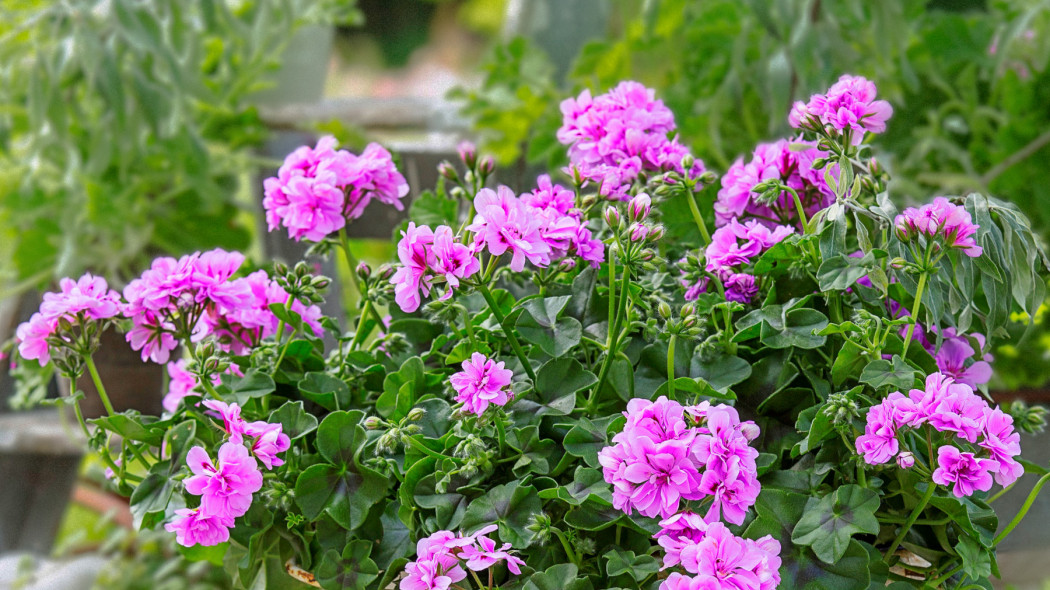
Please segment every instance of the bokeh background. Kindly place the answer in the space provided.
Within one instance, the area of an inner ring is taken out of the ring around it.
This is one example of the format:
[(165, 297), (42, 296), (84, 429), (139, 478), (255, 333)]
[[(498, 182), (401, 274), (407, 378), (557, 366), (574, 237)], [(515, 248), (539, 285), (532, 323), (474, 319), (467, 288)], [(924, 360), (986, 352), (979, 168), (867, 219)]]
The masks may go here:
[[(896, 109), (887, 132), (873, 141), (879, 161), (894, 177), (890, 192), (897, 201), (920, 201), (939, 194), (990, 193), (1018, 204), (1045, 239), (1050, 235), (1050, 1), (1038, 0), (300, 0), (0, 0), (0, 342), (9, 341), (14, 329), (58, 278), (91, 270), (119, 287), (155, 257), (215, 247), (243, 250), (259, 266), (303, 256), (305, 248), (267, 230), (261, 216), (261, 182), (294, 147), (331, 133), (352, 151), (377, 140), (395, 152), (416, 196), (437, 180), (434, 167), (467, 138), (498, 159), (497, 181), (528, 190), (540, 171), (561, 169), (566, 155), (553, 136), (560, 123), (559, 101), (586, 88), (601, 93), (624, 78), (650, 85), (674, 112), (682, 139), (716, 172), (749, 154), (756, 143), (790, 135), (786, 115), (793, 102), (825, 89), (844, 72), (868, 76)], [(120, 498), (103, 490), (101, 469), (71, 444), (54, 409), (23, 411), (58, 393), (51, 375), (5, 358), (0, 365), (0, 562), (0, 588), (226, 588), (222, 564), (180, 562), (168, 534), (133, 532), (134, 517)], [(992, 350), (996, 372), (988, 393), (1002, 401), (1050, 402), (1050, 321), (1016, 315), (1009, 342)], [(1050, 571), (1050, 501), (1041, 501), (1000, 557), (1006, 585), (1041, 589)], [(349, 227), (356, 256), (375, 263), (388, 261), (400, 217), (388, 210), (371, 213)], [(147, 411), (158, 404), (164, 375), (132, 359), (111, 358), (115, 370), (127, 371), (127, 403)], [(1026, 439), (1026, 457), (1045, 465), (1050, 459), (1050, 442)], [(1024, 483), (998, 501), (1006, 505), (1025, 497)], [(349, 302), (337, 294), (327, 311), (336, 317)], [(316, 258), (326, 274), (337, 276), (342, 265)], [(291, 587), (291, 580), (275, 571), (270, 588)]]

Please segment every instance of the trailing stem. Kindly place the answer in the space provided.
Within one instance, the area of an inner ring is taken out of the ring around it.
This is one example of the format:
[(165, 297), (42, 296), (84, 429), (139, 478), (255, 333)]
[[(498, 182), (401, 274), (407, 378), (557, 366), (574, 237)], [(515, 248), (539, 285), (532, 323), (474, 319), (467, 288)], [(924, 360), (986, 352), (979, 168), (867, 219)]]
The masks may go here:
[(114, 416), (116, 413), (107, 394), (91, 355), (86, 355), (84, 358), (87, 367), (100, 398), (109, 416)]
[(537, 379), (535, 373), (528, 360), (516, 336), (511, 327), (506, 325), (506, 317), (501, 311), (487, 286), (478, 284), (477, 289), (485, 299), (487, 304), (501, 326), (515, 354), (518, 358), (527, 374), (535, 386)]
[(908, 348), (912, 339), (915, 327), (918, 321), (918, 315), (921, 308), (922, 299), (926, 283), (927, 275), (925, 268), (920, 275), (919, 281), (916, 293), (915, 302), (911, 313), (912, 319), (908, 327), (905, 338), (902, 351), (902, 358), (907, 358), (907, 354)]
[(884, 561), (888, 563), (898, 547), (929, 502), (933, 495), (936, 487), (931, 481), (927, 485), (927, 490), (906, 521), (898, 534), (888, 549), (884, 557)]

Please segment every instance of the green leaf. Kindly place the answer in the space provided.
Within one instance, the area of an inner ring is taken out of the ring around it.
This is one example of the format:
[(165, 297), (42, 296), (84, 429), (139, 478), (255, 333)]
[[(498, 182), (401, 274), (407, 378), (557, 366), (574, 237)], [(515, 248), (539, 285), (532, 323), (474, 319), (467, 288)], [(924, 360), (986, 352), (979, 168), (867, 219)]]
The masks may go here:
[(136, 529), (149, 528), (162, 520), (174, 490), (174, 481), (166, 474), (150, 473), (135, 489), (130, 498), (130, 508)]
[(985, 578), (992, 574), (990, 551), (968, 536), (960, 536), (959, 542), (955, 548), (963, 562), (964, 572), (975, 580)]
[(532, 516), (542, 511), (542, 504), (534, 486), (523, 486), (520, 481), (513, 481), (503, 485), (494, 487), (485, 494), (471, 501), (460, 527), (467, 532), (492, 523), (499, 525), (499, 537), (502, 542), (508, 542), (517, 547), (527, 547), (534, 535), (525, 528)]
[(826, 563), (833, 564), (843, 557), (849, 545), (852, 535), (860, 533), (877, 534), (880, 525), (874, 515), (879, 505), (878, 495), (872, 490), (851, 484), (838, 488), (822, 498), (811, 497), (807, 502), (803, 516), (793, 530), (791, 538), (794, 543), (811, 547), (818, 558)]
[(870, 270), (876, 266), (876, 258), (873, 253), (869, 252), (862, 257), (852, 257), (841, 254), (824, 260), (817, 273), (817, 278), (820, 289), (825, 292), (833, 290), (844, 290), (854, 285), (859, 279), (868, 274)]
[(263, 397), (275, 391), (276, 385), (270, 376), (256, 369), (251, 369), (242, 377), (223, 375), (224, 384), (228, 385), (232, 394), (240, 405), (247, 403), (250, 399)]
[(610, 578), (625, 574), (629, 574), (636, 582), (640, 582), (659, 571), (661, 565), (650, 555), (637, 555), (632, 551), (626, 551), (618, 546), (603, 554), (606, 561), (606, 572)]
[[(538, 319), (528, 311), (519, 316), (516, 323), (516, 328), (523, 339), (538, 346), (546, 354), (553, 357), (561, 357), (573, 348), (578, 345), (582, 338), (582, 326), (579, 321), (571, 317), (567, 317), (556, 320), (549, 325), (544, 325), (543, 320)], [(527, 303), (539, 303), (533, 300)]]
[(326, 513), (341, 526), (349, 530), (355, 529), (362, 524), (372, 506), (385, 497), (389, 483), (387, 478), (369, 468), (360, 466), (339, 466), (324, 464), (318, 464), (309, 467), (300, 474), (295, 485), (295, 499), (304, 516), (314, 522)]
[[(89, 420), (93, 424), (117, 434), (127, 439), (148, 444), (159, 447), (167, 429), (154, 427), (144, 422), (144, 418), (135, 410), (128, 411), (110, 416), (105, 416)], [(146, 420), (156, 420), (147, 416)]]
[(195, 420), (187, 420), (170, 429), (165, 436), (168, 452), (171, 458), (172, 472), (180, 468), (185, 462), (186, 455), (195, 439), (197, 423)]
[(317, 447), (322, 456), (334, 465), (347, 465), (353, 463), (359, 450), (365, 444), (367, 437), (365, 429), (359, 424), (365, 415), (361, 410), (332, 412), (320, 424), (317, 431)]
[(268, 420), (271, 423), (280, 423), (282, 427), (282, 432), (294, 441), (316, 430), (319, 421), (313, 414), (307, 413), (304, 409), (302, 401), (289, 401), (271, 413)]
[(593, 385), (598, 380), (594, 374), (586, 370), (580, 362), (571, 357), (553, 359), (541, 366), (537, 372), (537, 381), (535, 385), (535, 394), (536, 400), (525, 398), (517, 402), (515, 410), (533, 413), (537, 416), (550, 415), (567, 415), (575, 408), (577, 392)]
[(882, 359), (877, 359), (870, 362), (866, 365), (861, 374), (859, 380), (877, 390), (887, 386), (894, 389), (905, 390), (912, 388), (915, 384), (915, 370), (898, 355), (893, 355), (892, 362)]
[(325, 590), (363, 590), (368, 587), (369, 583), (378, 577), (379, 570), (375, 563), (370, 557), (372, 542), (363, 540), (354, 540), (349, 543), (340, 554), (333, 549), (328, 550), (323, 556), (315, 572), (318, 581)]
[(731, 387), (748, 379), (751, 375), (751, 365), (746, 360), (734, 355), (720, 354), (700, 359), (695, 365), (697, 373), (696, 377), (705, 381), (716, 391), (724, 393)]
[(442, 225), (448, 225), (455, 226), (458, 209), (458, 200), (446, 198), (428, 190), (419, 195), (412, 203), (409, 212), (409, 218), (419, 225), (427, 225), (431, 227), (436, 227)]
[(833, 384), (838, 387), (847, 381), (847, 380), (856, 376), (858, 371), (868, 363), (864, 350), (852, 341), (847, 340), (843, 345), (835, 359), (832, 365), (831, 375)]
[(585, 577), (579, 577), (577, 567), (569, 562), (552, 566), (542, 572), (532, 574), (522, 590), (589, 590), (593, 588), (589, 580)]
[(563, 443), (566, 452), (573, 456), (582, 458), (590, 467), (598, 467), (598, 452), (610, 443), (607, 433), (609, 424), (619, 416), (613, 415), (594, 420), (582, 417), (574, 424), (565, 437)]
[(578, 467), (574, 475), (574, 481), (566, 485), (540, 491), (538, 496), (543, 499), (552, 499), (556, 498), (574, 506), (578, 506), (589, 500), (612, 506), (611, 485), (605, 481), (601, 471), (585, 467)]
[(308, 372), (297, 386), (302, 397), (325, 408), (331, 412), (349, 406), (351, 401), (349, 388), (345, 382), (329, 374), (320, 372)]
[(196, 545), (188, 547), (178, 544), (176, 546), (178, 552), (191, 562), (206, 561), (216, 566), (222, 567), (225, 554), (229, 551), (230, 545), (229, 541), (212, 546)]
[[(991, 548), (998, 525), (998, 519), (995, 512), (986, 503), (976, 501), (971, 498), (957, 498), (953, 496), (944, 496), (934, 495), (930, 500), (930, 504), (943, 512), (948, 516), (965, 532), (980, 542), (982, 546)], [(925, 491), (924, 487), (916, 490), (921, 493)]]
[(383, 391), (376, 403), (376, 411), (385, 418), (398, 419), (403, 418), (412, 407), (417, 399), (426, 391), (426, 378), (424, 365), (420, 357), (412, 357), (405, 361), (397, 372), (388, 374), (384, 380)]

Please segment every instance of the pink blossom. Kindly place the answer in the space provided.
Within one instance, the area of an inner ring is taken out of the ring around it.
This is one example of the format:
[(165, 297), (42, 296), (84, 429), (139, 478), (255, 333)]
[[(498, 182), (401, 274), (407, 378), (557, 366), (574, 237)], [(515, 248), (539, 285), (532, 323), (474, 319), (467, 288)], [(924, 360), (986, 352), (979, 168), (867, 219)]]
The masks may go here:
[(166, 368), (169, 378), (169, 389), (163, 399), (162, 404), (166, 412), (174, 413), (178, 408), (179, 404), (183, 398), (193, 394), (193, 391), (197, 385), (197, 378), (186, 369), (187, 360), (181, 359), (176, 361), (167, 363)]
[[(608, 481), (613, 484), (613, 506), (629, 514), (635, 509), (644, 516), (667, 518), (676, 513), (682, 500), (698, 499), (704, 495), (701, 489), (701, 477), (691, 457), (692, 434), (685, 438), (655, 443), (648, 438), (631, 433), (623, 443), (602, 450), (599, 454), (599, 461), (603, 467)], [(609, 448), (625, 450), (621, 459)]]
[(408, 194), (409, 187), (404, 177), (397, 169), (389, 152), (381, 146), (371, 142), (359, 156), (351, 156), (348, 168), (348, 175), (340, 186), (347, 192), (347, 201), (344, 213), (350, 219), (359, 218), (372, 198), (391, 206), (400, 212), (404, 207), (400, 200)]
[(262, 421), (254, 421), (243, 426), (244, 434), (255, 439), (251, 445), (251, 452), (268, 470), (284, 464), (284, 460), (276, 455), (287, 451), (290, 446), (290, 437), (283, 433), (283, 426), (279, 423), (269, 423)]
[(673, 567), (681, 563), (681, 552), (686, 546), (695, 544), (702, 540), (708, 526), (704, 518), (697, 514), (689, 511), (678, 513), (671, 517), (660, 522), (661, 529), (654, 537), (664, 550), (663, 565), (661, 569)]
[(971, 496), (977, 490), (988, 491), (993, 483), (993, 477), (990, 472), (998, 471), (999, 465), (995, 460), (976, 458), (973, 453), (961, 452), (952, 445), (944, 445), (938, 448), (938, 468), (932, 473), (932, 478), (935, 483), (946, 486), (954, 485), (952, 492), (957, 497)]
[(623, 414), (627, 419), (622, 432), (615, 435), (612, 439), (614, 443), (626, 441), (632, 436), (645, 436), (655, 443), (677, 439), (685, 435), (689, 428), (684, 418), (684, 409), (681, 404), (664, 396), (660, 396), (657, 400), (653, 401), (637, 398), (630, 400), (627, 405), (627, 409)]
[(223, 427), (231, 442), (239, 444), (243, 441), (243, 435), (246, 433), (247, 423), (241, 416), (241, 407), (236, 403), (228, 403), (213, 399), (203, 400), (202, 405), (218, 414), (223, 422)]
[(420, 289), (425, 297), (430, 294), (430, 280), (426, 273), (435, 261), (430, 247), (434, 241), (433, 231), (427, 226), (417, 226), (411, 221), (406, 230), (402, 232), (402, 238), (398, 244), (398, 254), (401, 264), (391, 279), (395, 289), (395, 301), (404, 312), (412, 312), (417, 310), (420, 304)]
[[(817, 158), (827, 157), (827, 153), (815, 148), (816, 143), (798, 139), (790, 140), (782, 139), (775, 142), (758, 145), (747, 164), (741, 157), (722, 175), (721, 186), (714, 206), (716, 226), (722, 226), (734, 219), (755, 219), (771, 227), (782, 223), (801, 228), (793, 196), (787, 191), (783, 191), (773, 203), (768, 205), (757, 202), (758, 195), (752, 189), (760, 183), (776, 179), (797, 192), (808, 217), (834, 202), (835, 193), (826, 183), (823, 170), (813, 170), (812, 165)], [(838, 164), (829, 164), (833, 177), (838, 179)], [(791, 146), (811, 146), (803, 151), (794, 151)]]
[(898, 237), (903, 241), (908, 241), (914, 238), (923, 237), (929, 243), (962, 250), (967, 256), (976, 257), (982, 254), (983, 248), (975, 243), (975, 235), (979, 226), (973, 223), (970, 215), (964, 207), (954, 204), (944, 197), (936, 197), (933, 202), (918, 208), (909, 207), (896, 217), (894, 224)]
[(191, 547), (196, 545), (211, 546), (220, 544), (229, 540), (229, 528), (234, 527), (234, 519), (224, 515), (209, 514), (200, 509), (178, 509), (174, 520), (163, 527), (168, 531), (176, 533), (176, 540), (180, 545)]
[[(974, 360), (976, 352), (970, 342), (970, 337), (974, 338), (983, 350), (985, 340), (984, 335), (975, 333), (969, 335), (957, 333), (955, 329), (950, 327), (942, 330), (941, 335), (943, 339), (939, 347), (930, 341), (928, 346), (924, 346), (934, 357), (940, 372), (951, 377), (958, 382), (973, 387), (986, 383), (991, 379), (992, 373), (990, 362), (994, 358), (989, 354), (984, 354), (980, 360)], [(931, 326), (932, 331), (937, 332), (936, 326)]]
[(420, 560), (408, 563), (405, 569), (405, 575), (401, 580), (398, 587), (402, 590), (447, 590), (454, 584), (464, 579), (467, 574), (458, 564), (457, 560), (449, 556), (427, 560)]
[(552, 210), (559, 215), (567, 215), (575, 205), (575, 194), (570, 190), (558, 184), (553, 184), (549, 175), (544, 174), (537, 178), (537, 187), (533, 192), (522, 195), (521, 200), (530, 207), (543, 210)]
[(708, 580), (709, 587), (736, 590), (771, 590), (779, 583), (780, 549), (779, 542), (769, 536), (756, 541), (736, 537), (720, 522), (710, 523), (703, 539), (696, 544), (685, 548), (682, 553), (682, 564), (686, 571), (696, 574), (700, 580)]
[(804, 128), (812, 125), (836, 131), (852, 131), (852, 144), (857, 145), (861, 143), (865, 132), (880, 133), (885, 132), (886, 120), (894, 113), (891, 105), (883, 100), (875, 100), (876, 86), (871, 81), (859, 76), (844, 75), (824, 94), (814, 94), (807, 103), (797, 102), (793, 107), (789, 116), (789, 123), (795, 128)]
[(986, 412), (982, 418), (981, 425), (982, 440), (977, 445), (989, 452), (990, 458), (999, 463), (994, 475), (996, 482), (1005, 487), (1015, 482), (1024, 472), (1024, 467), (1014, 458), (1020, 454), (1020, 435), (1014, 430), (1012, 417), (997, 407)]
[(219, 450), (217, 463), (213, 463), (205, 450), (198, 446), (191, 448), (187, 456), (187, 464), (194, 475), (183, 481), (187, 493), (202, 496), (201, 509), (208, 515), (215, 515), (232, 519), (243, 515), (248, 509), (252, 501), (252, 494), (261, 488), (263, 478), (257, 467), (256, 461), (242, 444), (230, 441), (223, 444)]
[(725, 296), (727, 301), (731, 301), (743, 303), (751, 303), (759, 291), (755, 276), (747, 273), (732, 273), (727, 276), (724, 281)]
[(20, 324), (16, 330), (16, 338), (19, 342), (19, 354), (25, 359), (36, 359), (43, 366), (50, 362), (51, 355), (47, 339), (56, 331), (58, 324), (58, 318), (49, 318), (38, 312), (32, 315), (29, 321)]
[(874, 465), (886, 463), (899, 452), (899, 443), (897, 437), (897, 424), (894, 402), (894, 398), (887, 398), (880, 404), (872, 407), (867, 411), (865, 433), (856, 439), (856, 446), (857, 452), (863, 455), (866, 463)]
[(33, 314), (28, 321), (19, 325), (16, 330), (16, 338), (19, 343), (19, 354), (24, 358), (37, 360), (42, 367), (50, 361), (52, 353), (48, 339), (57, 338), (73, 348), (77, 345), (72, 335), (60, 332), (61, 325), (81, 326), (86, 322), (95, 322), (115, 317), (121, 312), (120, 294), (109, 289), (105, 280), (87, 273), (75, 281), (69, 278), (60, 279), (60, 291), (45, 293), (38, 312)]
[(897, 462), (898, 466), (902, 469), (909, 469), (913, 467), (915, 463), (915, 458), (912, 452), (906, 451), (902, 451), (897, 457)]
[(504, 543), (501, 547), (497, 548), (495, 541), (484, 535), (476, 537), (476, 544), (464, 546), (460, 558), (466, 560), (466, 566), (470, 569), (476, 571), (484, 570), (504, 560), (510, 573), (517, 575), (521, 574), (520, 566), (524, 565), (524, 561), (508, 552), (511, 547), (510, 543)]
[(463, 403), (466, 410), (480, 416), (492, 404), (503, 407), (510, 400), (512, 393), (508, 390), (513, 376), (513, 371), (504, 368), (505, 362), (497, 362), (475, 351), (470, 358), (462, 363), (463, 371), (453, 374), (449, 379), (457, 394), (456, 401)]
[(451, 297), (454, 289), (460, 287), (460, 280), (471, 277), (480, 270), (480, 262), (471, 248), (456, 241), (452, 229), (448, 226), (439, 226), (435, 232), (432, 248), (433, 265), (430, 269), (433, 273), (443, 278), (447, 286), (446, 291), (438, 300), (445, 300)]
[(542, 233), (544, 226), (542, 218), (534, 214), (518, 200), (510, 189), (501, 185), (496, 192), (487, 188), (480, 190), (473, 201), (477, 213), (472, 224), (468, 229), (477, 234), (476, 238), (478, 245), (484, 245), (493, 256), (500, 256), (509, 251), (512, 257), (510, 266), (512, 270), (519, 272), (523, 270), (526, 259), (537, 267), (544, 268), (550, 264), (550, 248)]
[[(203, 318), (208, 334), (215, 336), (224, 350), (241, 355), (247, 354), (250, 349), (258, 345), (262, 340), (275, 334), (280, 322), (270, 309), (273, 304), (286, 305), (290, 295), (262, 269), (232, 282), (249, 294), (245, 303), (232, 307), (212, 306), (208, 308)], [(319, 322), (323, 311), (316, 305), (305, 306), (297, 299), (292, 302), (291, 310), (301, 318), (305, 327), (317, 337), (323, 336), (323, 328)]]

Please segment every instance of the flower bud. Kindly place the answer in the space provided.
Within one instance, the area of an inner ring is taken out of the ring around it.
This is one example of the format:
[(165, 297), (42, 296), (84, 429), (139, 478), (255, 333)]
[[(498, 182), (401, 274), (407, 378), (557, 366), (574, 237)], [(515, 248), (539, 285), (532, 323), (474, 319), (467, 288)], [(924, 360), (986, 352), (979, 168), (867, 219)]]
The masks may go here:
[(571, 258), (566, 258), (561, 260), (559, 264), (559, 268), (561, 272), (569, 272), (575, 269), (577, 263), (575, 259)]
[(909, 469), (915, 465), (915, 459), (913, 453), (906, 451), (902, 451), (897, 458), (897, 463), (900, 468), (905, 469)]
[(381, 428), (384, 424), (383, 420), (376, 416), (369, 416), (362, 423), (363, 427), (367, 430), (377, 430)]
[(718, 177), (715, 173), (711, 171), (707, 171), (700, 175), (699, 180), (703, 185), (709, 185), (716, 181)]
[(597, 195), (593, 193), (589, 193), (581, 196), (581, 206), (585, 208), (589, 207), (596, 203), (598, 199)]
[(740, 431), (749, 442), (757, 439), (760, 434), (760, 427), (751, 421), (745, 421), (740, 424)]
[(665, 301), (661, 301), (657, 306), (657, 310), (659, 314), (662, 319), (666, 320), (671, 317), (672, 310), (669, 304)]
[(628, 229), (629, 238), (631, 241), (636, 243), (644, 241), (649, 236), (650, 229), (643, 224), (637, 223), (633, 223)]
[(686, 318), (691, 317), (695, 315), (695, 307), (693, 303), (687, 303), (681, 308), (680, 313), (681, 317)]
[(816, 170), (821, 170), (827, 166), (830, 159), (821, 157), (822, 158), (816, 158), (811, 165), (811, 169)]
[(683, 318), (682, 323), (683, 328), (690, 328), (694, 327), (697, 323), (697, 317), (694, 315), (688, 315)]
[(491, 156), (485, 156), (480, 160), (478, 168), (479, 172), (482, 176), (487, 176), (493, 173), (495, 169), (495, 165), (494, 160)]
[(461, 159), (468, 169), (473, 169), (477, 159), (477, 150), (475, 144), (469, 141), (462, 141), (457, 147), (457, 153), (460, 159)]
[(663, 225), (657, 225), (650, 229), (648, 240), (654, 242), (658, 241), (664, 237), (666, 231)]
[(882, 171), (881, 166), (875, 157), (871, 157), (869, 161), (869, 169), (870, 173), (874, 176), (878, 176)]
[(655, 251), (651, 250), (653, 249), (646, 248), (639, 253), (639, 258), (643, 261), (647, 262), (652, 260), (655, 256)]
[(610, 205), (605, 208), (603, 216), (606, 223), (610, 228), (615, 229), (619, 227), (622, 220), (620, 212), (615, 206)]
[(911, 228), (903, 215), (899, 215), (894, 224), (894, 230), (899, 240), (903, 242), (909, 242), (912, 237), (912, 233)]
[(409, 421), (416, 422), (423, 418), (425, 414), (425, 410), (419, 407), (415, 407), (407, 413), (407, 418)]
[(454, 182), (458, 181), (459, 176), (454, 166), (450, 162), (444, 161), (438, 165), (438, 171), (440, 175), (450, 181)]
[(331, 283), (331, 279), (327, 277), (323, 276), (314, 276), (311, 280), (311, 286), (313, 289), (320, 290), (326, 289)]
[(681, 162), (682, 168), (688, 173), (692, 168), (695, 162), (695, 158), (692, 154), (688, 153), (683, 156)]
[(629, 219), (634, 222), (639, 222), (645, 220), (648, 216), (651, 210), (651, 199), (646, 193), (640, 193), (629, 201), (627, 208)]
[(357, 265), (356, 272), (357, 276), (363, 280), (367, 280), (370, 276), (372, 272), (370, 266), (366, 263), (362, 261)]
[(379, 267), (378, 272), (378, 277), (383, 280), (389, 279), (395, 272), (394, 266), (388, 263)]

